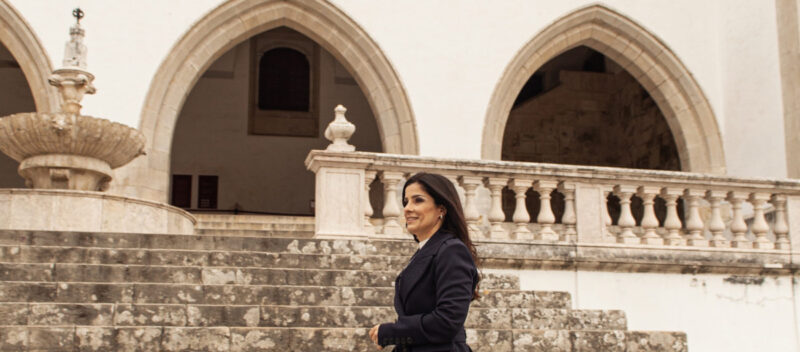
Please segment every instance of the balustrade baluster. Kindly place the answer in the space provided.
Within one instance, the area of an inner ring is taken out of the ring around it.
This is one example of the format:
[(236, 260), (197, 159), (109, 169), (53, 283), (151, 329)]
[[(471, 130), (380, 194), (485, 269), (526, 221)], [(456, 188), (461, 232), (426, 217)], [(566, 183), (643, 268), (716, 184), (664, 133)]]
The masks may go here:
[(608, 227), (612, 226), (613, 222), (612, 218), (609, 212), (608, 202), (608, 198), (611, 192), (611, 191), (607, 189), (603, 190), (603, 208), (602, 213), (604, 222), (607, 231)]
[(397, 187), (399, 183), (403, 178), (404, 174), (401, 172), (395, 172), (385, 171), (381, 173), (380, 179), (383, 183), (384, 189), (384, 205), (383, 212), (384, 220), (383, 233), (387, 235), (398, 235), (403, 233), (403, 229), (398, 220), (401, 214), (401, 209), (397, 192)]
[(481, 185), (482, 181), (482, 177), (470, 176), (461, 176), (459, 179), (460, 186), (464, 188), (465, 194), (464, 214), (470, 234), (473, 238), (477, 238), (482, 235), (479, 225), (480, 214), (477, 209), (475, 197), (477, 187)]
[(705, 195), (705, 191), (692, 189), (688, 189), (683, 193), (688, 203), (689, 208), (686, 220), (686, 227), (688, 232), (687, 239), (687, 245), (700, 247), (704, 246), (708, 246), (708, 242), (703, 235), (704, 225), (699, 213), (700, 201), (701, 197)]
[(745, 192), (737, 192), (733, 191), (728, 193), (727, 200), (731, 203), (732, 211), (732, 221), (730, 227), (732, 234), (733, 232), (734, 237), (732, 241), (732, 247), (741, 248), (752, 248), (752, 243), (746, 238), (747, 226), (744, 220), (742, 209), (743, 202), (748, 198), (749, 194)]
[(711, 215), (709, 221), (709, 230), (712, 235), (712, 237), (710, 245), (714, 247), (730, 247), (730, 241), (724, 236), (725, 224), (722, 218), (720, 207), (721, 202), (726, 196), (726, 191), (711, 190), (706, 193), (706, 198), (709, 202), (711, 207)]
[(617, 237), (617, 242), (631, 244), (636, 243), (640, 243), (640, 240), (632, 231), (635, 224), (635, 220), (632, 214), (630, 205), (631, 203), (631, 198), (636, 190), (633, 186), (618, 185), (614, 187), (614, 193), (620, 200), (620, 214), (617, 223), (620, 228), (620, 232)]
[(537, 222), (540, 226), (540, 230), (536, 237), (540, 240), (553, 241), (559, 240), (559, 236), (552, 228), (555, 221), (555, 216), (552, 210), (550, 201), (551, 199), (551, 192), (558, 186), (558, 181), (544, 180), (534, 182), (534, 189), (540, 194), (540, 209), (537, 218)]
[(364, 217), (365, 215), (364, 224), (364, 231), (369, 235), (375, 234), (375, 229), (370, 220), (374, 212), (370, 202), (370, 194), (371, 184), (374, 180), (378, 171), (370, 170), (365, 170), (365, 176)]
[(577, 235), (576, 226), (577, 218), (575, 210), (575, 193), (576, 185), (571, 182), (561, 182), (558, 187), (559, 191), (564, 195), (564, 212), (562, 216), (562, 222), (565, 226), (565, 232), (563, 240), (566, 241), (573, 242), (577, 241)]
[(514, 213), (512, 218), (516, 226), (512, 234), (515, 239), (523, 240), (534, 239), (528, 227), (530, 220), (530, 216), (526, 206), (526, 193), (529, 188), (531, 188), (533, 182), (532, 180), (518, 179), (512, 179), (509, 184), (509, 188), (515, 192), (516, 204)]
[(654, 205), (654, 200), (656, 196), (660, 191), (660, 187), (642, 186), (637, 189), (637, 195), (642, 199), (644, 210), (641, 225), (644, 230), (644, 233), (641, 239), (641, 243), (646, 244), (659, 245), (664, 243), (664, 239), (656, 233), (659, 223), (655, 214)]
[(683, 192), (683, 190), (675, 188), (664, 188), (661, 192), (661, 197), (665, 200), (667, 211), (666, 217), (664, 222), (664, 226), (667, 231), (667, 234), (663, 241), (667, 245), (682, 245), (685, 243), (683, 237), (680, 236), (681, 222), (677, 212), (677, 201), (679, 197)]
[(776, 238), (775, 245), (775, 249), (790, 249), (790, 242), (788, 238), (788, 234), (789, 230), (787, 220), (786, 205), (787, 199), (786, 195), (777, 194), (772, 196), (771, 201), (775, 209), (775, 224), (773, 230)]
[(508, 183), (508, 179), (504, 178), (487, 177), (484, 181), (485, 186), (490, 190), (491, 198), (491, 209), (488, 216), (488, 220), (490, 221), (491, 227), (488, 237), (498, 239), (504, 239), (508, 238), (508, 232), (504, 229), (502, 225), (505, 220), (505, 214), (502, 208), (502, 190)]
[(749, 200), (753, 206), (754, 212), (753, 222), (751, 226), (751, 232), (755, 235), (755, 239), (753, 243), (753, 248), (760, 249), (774, 249), (774, 245), (767, 237), (767, 232), (770, 230), (765, 218), (764, 210), (766, 203), (770, 198), (770, 194), (762, 193), (754, 193), (750, 195)]

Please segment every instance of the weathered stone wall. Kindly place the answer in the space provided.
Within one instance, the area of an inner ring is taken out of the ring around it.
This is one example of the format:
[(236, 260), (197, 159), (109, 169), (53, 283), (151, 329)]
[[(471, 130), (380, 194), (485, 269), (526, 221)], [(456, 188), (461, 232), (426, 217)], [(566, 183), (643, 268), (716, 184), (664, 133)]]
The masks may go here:
[(680, 170), (680, 164), (674, 139), (664, 118), (653, 100), (639, 84), (625, 70), (615, 74), (571, 71), (560, 71), (560, 85), (521, 104), (511, 112), (503, 141), (503, 160), (624, 167), (667, 170)]

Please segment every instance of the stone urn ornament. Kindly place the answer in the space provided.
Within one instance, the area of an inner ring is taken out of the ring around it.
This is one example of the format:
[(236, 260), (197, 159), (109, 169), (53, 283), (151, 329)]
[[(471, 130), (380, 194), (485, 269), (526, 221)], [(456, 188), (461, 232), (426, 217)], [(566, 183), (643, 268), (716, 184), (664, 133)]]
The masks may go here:
[(335, 112), (335, 119), (327, 127), (324, 133), (325, 138), (332, 142), (326, 149), (327, 151), (344, 152), (348, 152), (355, 151), (355, 146), (348, 143), (349, 138), (353, 135), (356, 129), (356, 126), (347, 120), (345, 116), (347, 109), (342, 105), (337, 105), (334, 110)]
[(112, 178), (112, 170), (128, 163), (138, 156), (144, 154), (145, 138), (138, 130), (119, 123), (80, 114), (82, 97), (86, 94), (94, 94), (96, 90), (92, 83), (95, 77), (86, 70), (87, 49), (83, 42), (85, 32), (79, 23), (84, 14), (79, 8), (72, 11), (77, 22), (70, 28), (70, 41), (66, 43), (63, 67), (54, 71), (47, 81), (57, 88), (61, 96), (61, 112), (41, 112), (19, 113), (0, 118), (0, 150), (20, 163), (18, 172), (26, 181), (26, 186), (37, 189), (62, 189), (92, 191), (106, 191)]

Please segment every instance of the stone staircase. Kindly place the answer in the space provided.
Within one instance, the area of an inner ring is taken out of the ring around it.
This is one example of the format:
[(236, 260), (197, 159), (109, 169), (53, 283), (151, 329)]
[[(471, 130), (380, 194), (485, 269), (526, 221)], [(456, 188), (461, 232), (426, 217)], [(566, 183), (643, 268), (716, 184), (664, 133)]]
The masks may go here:
[[(415, 249), (409, 241), (340, 241), (235, 235), (158, 235), (50, 232), (0, 231), (0, 351), (376, 351), (366, 335), (370, 326), (395, 319), (392, 305), (394, 278)], [(477, 351), (686, 351), (686, 336), (679, 332), (628, 332), (624, 312), (611, 310), (572, 310), (569, 293), (521, 291), (515, 276), (486, 274), (482, 284), (483, 298), (473, 303), (467, 324), (469, 344)]]
[(229, 214), (199, 213), (194, 215), (198, 221), (195, 227), (197, 234), (216, 235), (227, 235), (273, 237), (311, 238), (314, 234), (315, 226), (314, 216), (293, 216), (245, 214)]

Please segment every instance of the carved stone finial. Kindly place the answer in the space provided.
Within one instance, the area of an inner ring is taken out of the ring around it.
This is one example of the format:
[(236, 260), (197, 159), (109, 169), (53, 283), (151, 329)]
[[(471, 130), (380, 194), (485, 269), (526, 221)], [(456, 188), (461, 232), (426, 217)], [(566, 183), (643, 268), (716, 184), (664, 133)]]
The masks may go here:
[(337, 105), (335, 109), (335, 120), (329, 124), (324, 133), (325, 137), (332, 142), (326, 149), (327, 151), (346, 152), (355, 151), (355, 146), (348, 143), (356, 128), (355, 125), (348, 121), (345, 117), (346, 108), (341, 105)]
[(62, 97), (62, 111), (71, 114), (79, 114), (81, 107), (80, 102), (85, 94), (94, 94), (96, 90), (92, 83), (95, 77), (86, 70), (87, 66), (87, 58), (88, 48), (82, 43), (85, 33), (84, 29), (80, 27), (80, 21), (84, 16), (84, 12), (78, 8), (73, 10), (73, 15), (76, 19), (76, 23), (70, 29), (70, 40), (66, 43), (63, 63), (63, 68), (54, 71), (48, 80), (50, 84), (57, 87)]

